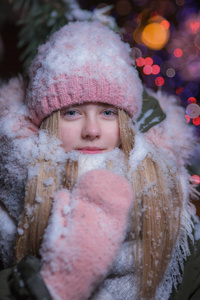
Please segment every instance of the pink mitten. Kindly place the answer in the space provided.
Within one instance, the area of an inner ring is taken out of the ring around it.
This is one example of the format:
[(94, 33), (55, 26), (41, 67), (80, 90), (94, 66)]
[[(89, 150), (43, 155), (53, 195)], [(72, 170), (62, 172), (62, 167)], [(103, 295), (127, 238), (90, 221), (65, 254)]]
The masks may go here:
[(77, 300), (83, 300), (88, 298), (98, 283), (103, 280), (115, 259), (123, 240), (126, 227), (128, 214), (132, 201), (132, 188), (124, 178), (104, 170), (93, 170), (85, 174), (80, 178), (76, 187), (70, 196), (67, 190), (60, 191), (56, 195), (51, 219), (44, 238), (41, 253), (43, 262), (42, 275), (54, 299)]

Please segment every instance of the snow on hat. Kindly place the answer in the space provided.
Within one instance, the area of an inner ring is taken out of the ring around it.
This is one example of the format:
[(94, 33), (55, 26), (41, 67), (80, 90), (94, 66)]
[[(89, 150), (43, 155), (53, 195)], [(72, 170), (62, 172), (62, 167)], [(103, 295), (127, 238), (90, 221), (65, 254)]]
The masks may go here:
[(140, 113), (142, 104), (142, 85), (137, 72), (133, 66), (133, 62), (130, 56), (130, 46), (121, 41), (120, 36), (106, 26), (96, 22), (76, 22), (68, 24), (52, 35), (49, 41), (39, 47), (37, 55), (31, 64), (29, 72), (30, 82), (27, 92), (27, 103), (32, 121), (38, 126), (44, 118), (53, 112), (67, 106), (77, 104), (88, 102), (99, 102), (111, 104), (126, 111), (136, 120)]

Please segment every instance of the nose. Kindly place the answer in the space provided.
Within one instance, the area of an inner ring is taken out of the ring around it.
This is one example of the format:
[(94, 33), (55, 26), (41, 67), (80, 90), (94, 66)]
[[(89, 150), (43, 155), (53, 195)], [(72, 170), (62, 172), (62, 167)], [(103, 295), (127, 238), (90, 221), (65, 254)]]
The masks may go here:
[(95, 118), (91, 119), (87, 118), (84, 123), (84, 125), (82, 129), (82, 136), (85, 140), (86, 139), (93, 141), (91, 140), (99, 139), (101, 136), (101, 130), (100, 125), (97, 119)]

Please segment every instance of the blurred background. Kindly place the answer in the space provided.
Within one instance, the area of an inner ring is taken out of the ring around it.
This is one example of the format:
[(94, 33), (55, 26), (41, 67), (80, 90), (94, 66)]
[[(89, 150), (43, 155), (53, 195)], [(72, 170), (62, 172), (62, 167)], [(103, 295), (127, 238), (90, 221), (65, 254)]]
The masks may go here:
[[(200, 142), (200, 17), (200, 2), (192, 0), (102, 0), (10, 0), (0, 0), (0, 81), (2, 82), (20, 73), (26, 76), (27, 67), (36, 53), (37, 46), (44, 42), (50, 34), (69, 22), (79, 20), (98, 20), (110, 27), (121, 35), (122, 40), (129, 43), (132, 50), (131, 55), (136, 62), (136, 66), (143, 82), (146, 86), (156, 90), (161, 89), (176, 96), (180, 104), (185, 110), (185, 120), (189, 125), (194, 127)], [(189, 168), (190, 172), (193, 177), (193, 183), (200, 191), (200, 146), (199, 146)]]

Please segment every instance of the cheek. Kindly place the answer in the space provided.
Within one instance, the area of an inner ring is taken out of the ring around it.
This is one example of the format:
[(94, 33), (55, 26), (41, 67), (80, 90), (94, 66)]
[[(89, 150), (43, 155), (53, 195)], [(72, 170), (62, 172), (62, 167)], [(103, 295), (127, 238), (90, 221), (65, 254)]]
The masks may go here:
[(63, 148), (66, 150), (64, 151), (69, 151), (73, 149), (74, 147), (75, 140), (78, 135), (78, 134), (74, 129), (72, 126), (66, 126), (66, 124), (62, 124), (62, 122), (61, 121), (60, 128), (61, 140)]
[(120, 133), (118, 123), (117, 125), (113, 125), (108, 132), (108, 127), (107, 130), (107, 141), (108, 141), (110, 145), (113, 149), (119, 146), (121, 142), (120, 139)]

